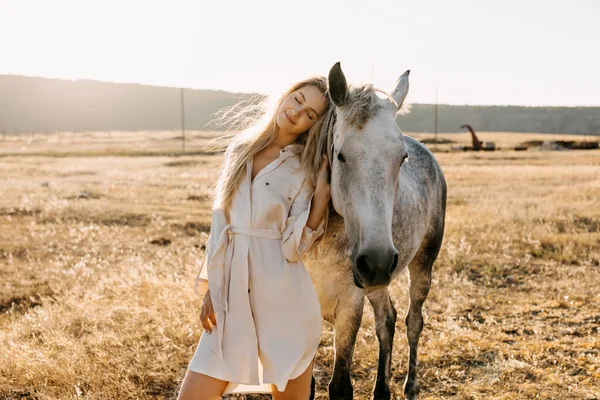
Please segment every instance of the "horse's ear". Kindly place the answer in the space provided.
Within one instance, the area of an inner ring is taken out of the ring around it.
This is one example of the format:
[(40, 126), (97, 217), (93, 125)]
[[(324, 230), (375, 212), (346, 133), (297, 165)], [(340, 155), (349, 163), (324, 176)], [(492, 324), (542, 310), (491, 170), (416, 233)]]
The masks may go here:
[(396, 104), (399, 111), (408, 93), (409, 89), (409, 78), (410, 70), (406, 70), (400, 77), (397, 82), (396, 87), (392, 93), (391, 96), (396, 103)]
[(329, 89), (329, 93), (332, 100), (339, 108), (345, 105), (348, 100), (348, 88), (346, 79), (341, 69), (340, 62), (337, 62), (331, 69), (329, 73), (328, 83)]

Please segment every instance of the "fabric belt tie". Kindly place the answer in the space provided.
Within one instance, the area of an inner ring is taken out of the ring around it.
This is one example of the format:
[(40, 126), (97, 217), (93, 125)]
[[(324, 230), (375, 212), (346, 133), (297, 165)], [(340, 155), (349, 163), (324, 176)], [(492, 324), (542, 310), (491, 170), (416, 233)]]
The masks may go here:
[(235, 236), (240, 235), (270, 239), (282, 239), (283, 235), (279, 231), (271, 230), (240, 228), (235, 227), (230, 224), (224, 227), (220, 233), (213, 255), (207, 265), (209, 277), (208, 282), (211, 298), (217, 321), (217, 329), (218, 339), (216, 343), (217, 347), (212, 349), (222, 358), (222, 350), (223, 332), (224, 334), (226, 314), (228, 311), (229, 288), (231, 279), (232, 264), (234, 249)]

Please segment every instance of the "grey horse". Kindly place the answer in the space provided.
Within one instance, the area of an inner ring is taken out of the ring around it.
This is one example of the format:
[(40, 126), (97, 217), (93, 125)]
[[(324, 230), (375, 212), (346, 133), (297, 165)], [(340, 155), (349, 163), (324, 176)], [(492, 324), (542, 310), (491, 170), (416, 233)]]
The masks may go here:
[(406, 320), (409, 349), (409, 360), (404, 392), (408, 399), (416, 399), (419, 391), (417, 380), (417, 351), (419, 338), (423, 328), (422, 306), (430, 291), (432, 268), (440, 249), (444, 232), (446, 197), (446, 182), (440, 167), (434, 157), (420, 142), (403, 134), (394, 120), (408, 92), (409, 70), (400, 77), (392, 94), (383, 97), (370, 85), (350, 88), (338, 62), (329, 72), (329, 94), (334, 106), (326, 117), (321, 130), (317, 157), (327, 154), (330, 160), (332, 197), (327, 230), (316, 254), (310, 253), (305, 260), (319, 296), (323, 318), (333, 324), (335, 331), (335, 359), (333, 375), (329, 384), (330, 399), (353, 399), (350, 373), (355, 343), (362, 317), (365, 295), (373, 306), (379, 347), (378, 374), (373, 394), (375, 399), (390, 399), (390, 370), (397, 313), (388, 292), (389, 283), (408, 267), (410, 299)]

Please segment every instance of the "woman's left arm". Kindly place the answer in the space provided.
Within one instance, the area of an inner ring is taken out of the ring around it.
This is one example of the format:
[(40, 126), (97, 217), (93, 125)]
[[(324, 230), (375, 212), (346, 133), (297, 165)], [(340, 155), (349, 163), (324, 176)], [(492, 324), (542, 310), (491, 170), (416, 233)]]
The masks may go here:
[(282, 250), (285, 257), (289, 262), (297, 262), (312, 246), (318, 237), (324, 233), (324, 218), (330, 198), (330, 187), (328, 181), (328, 165), (326, 157), (318, 174), (316, 188), (313, 188), (308, 179), (304, 181), (300, 191), (293, 203), (286, 223), (286, 227), (282, 241)]

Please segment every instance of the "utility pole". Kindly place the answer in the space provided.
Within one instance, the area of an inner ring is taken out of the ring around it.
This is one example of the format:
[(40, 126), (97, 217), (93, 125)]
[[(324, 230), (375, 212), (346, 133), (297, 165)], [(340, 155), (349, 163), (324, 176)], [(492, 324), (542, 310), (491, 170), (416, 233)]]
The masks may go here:
[(185, 115), (184, 94), (184, 90), (182, 87), (180, 90), (181, 116), (181, 120), (182, 138), (182, 150), (185, 155), (186, 149), (186, 145), (185, 140), (186, 142), (185, 133)]
[(438, 87), (436, 84), (435, 91), (435, 95), (434, 116), (434, 137), (435, 149), (437, 152), (438, 142)]

